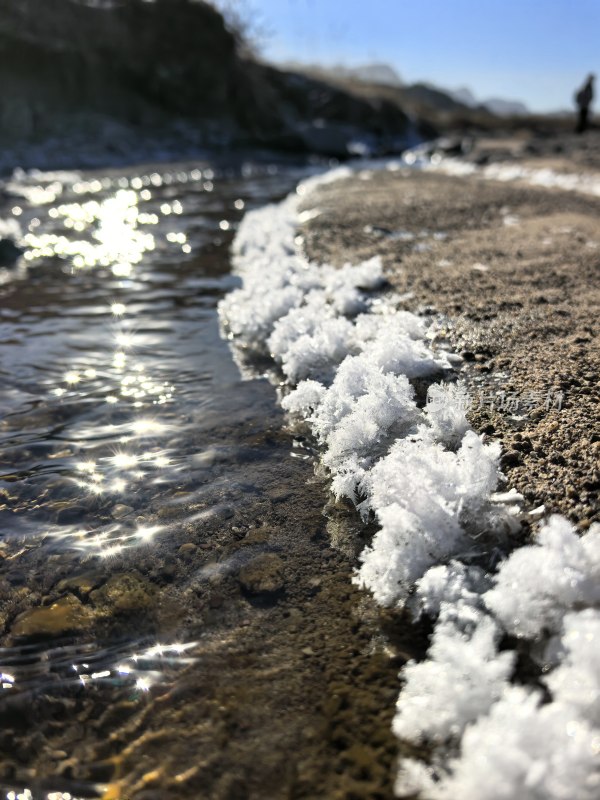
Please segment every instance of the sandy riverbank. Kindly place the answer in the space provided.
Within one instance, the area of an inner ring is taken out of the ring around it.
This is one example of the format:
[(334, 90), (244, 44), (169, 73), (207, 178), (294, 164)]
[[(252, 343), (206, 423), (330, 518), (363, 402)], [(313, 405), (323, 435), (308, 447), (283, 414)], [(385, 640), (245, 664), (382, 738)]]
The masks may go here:
[[(562, 512), (584, 529), (598, 517), (598, 432), (594, 432), (599, 396), (598, 381), (600, 354), (595, 328), (600, 290), (598, 279), (600, 260), (599, 199), (572, 192), (484, 180), (476, 176), (458, 177), (405, 169), (363, 173), (358, 177), (322, 186), (305, 204), (321, 213), (303, 226), (304, 244), (309, 259), (339, 265), (381, 254), (390, 284), (404, 298), (402, 306), (411, 310), (418, 308), (439, 317), (441, 332), (464, 360), (460, 375), (468, 385), (473, 402), (469, 417), (474, 428), (501, 442), (504, 454), (502, 466), (509, 485), (522, 492), (531, 508), (544, 504), (548, 512)], [(514, 150), (528, 156), (513, 161), (531, 167), (546, 167), (548, 144), (535, 159), (523, 143), (513, 142)], [(564, 172), (581, 172), (581, 160), (568, 152), (554, 158), (553, 165)], [(586, 170), (593, 170), (594, 142), (586, 143)]]
[[(274, 359), (284, 409), (306, 422), (322, 449), (334, 495), (354, 503), (364, 521), (375, 518), (379, 528), (361, 555), (355, 580), (383, 606), (437, 618), (426, 659), (409, 662), (401, 671), (402, 688), (392, 724), (403, 750), (395, 789), (399, 796), (495, 798), (535, 781), (530, 797), (560, 797), (566, 779), (582, 800), (598, 782), (591, 756), (597, 722), (582, 692), (565, 687), (596, 686), (588, 672), (599, 631), (592, 575), (597, 570), (599, 526), (592, 525), (597, 476), (583, 454), (597, 442), (586, 434), (592, 422), (596, 367), (592, 322), (595, 236), (592, 217), (600, 184), (595, 173), (560, 172), (505, 162), (484, 170), (480, 164), (440, 159), (434, 151), (430, 161), (413, 152), (402, 162), (341, 169), (304, 183), (280, 205), (265, 207), (246, 217), (236, 236), (234, 265), (244, 284), (220, 304), (221, 319), (237, 347)], [(580, 537), (558, 510), (568, 514), (588, 533)], [(579, 741), (571, 747), (572, 720), (581, 725)], [(526, 521), (544, 519), (529, 539)]]

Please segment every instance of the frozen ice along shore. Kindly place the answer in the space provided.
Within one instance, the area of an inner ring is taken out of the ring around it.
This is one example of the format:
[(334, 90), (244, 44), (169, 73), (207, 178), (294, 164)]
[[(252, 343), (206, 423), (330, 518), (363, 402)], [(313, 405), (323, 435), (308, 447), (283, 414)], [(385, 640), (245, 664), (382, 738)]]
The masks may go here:
[[(533, 168), (516, 164), (491, 164), (483, 167), (455, 158), (445, 158), (435, 163), (424, 161), (423, 168), (436, 170), (448, 175), (480, 177), (489, 180), (504, 182), (521, 182), (536, 186), (559, 189), (563, 191), (570, 191), (585, 195), (600, 196), (600, 179), (597, 174), (583, 173), (565, 173), (549, 168)], [(410, 156), (415, 158), (414, 164), (417, 160), (417, 156)]]
[[(600, 525), (594, 525), (580, 538), (565, 519), (555, 516), (542, 522), (532, 542), (515, 550), (513, 533), (518, 529), (517, 506), (497, 494), (500, 446), (486, 443), (467, 425), (463, 388), (454, 381), (452, 354), (431, 349), (424, 319), (394, 308), (394, 299), (375, 292), (384, 282), (379, 258), (341, 269), (309, 263), (295, 247), (300, 203), (318, 183), (353, 175), (345, 167), (308, 180), (281, 203), (246, 215), (234, 243), (235, 267), (244, 284), (220, 303), (221, 319), (234, 345), (272, 356), (291, 389), (282, 402), (286, 410), (307, 420), (322, 448), (322, 460), (331, 473), (333, 493), (351, 499), (365, 519), (374, 516), (381, 528), (361, 557), (355, 580), (370, 590), (382, 605), (404, 606), (416, 617), (426, 614), (436, 622), (426, 660), (405, 665), (394, 725), (396, 735), (413, 744), (428, 744), (428, 760), (402, 759), (396, 786), (398, 796), (419, 794), (426, 798), (596, 798), (600, 790), (600, 610)], [(517, 661), (524, 653), (537, 664), (540, 678), (528, 686)], [(429, 383), (426, 405), (420, 408), (414, 388), (416, 378)]]

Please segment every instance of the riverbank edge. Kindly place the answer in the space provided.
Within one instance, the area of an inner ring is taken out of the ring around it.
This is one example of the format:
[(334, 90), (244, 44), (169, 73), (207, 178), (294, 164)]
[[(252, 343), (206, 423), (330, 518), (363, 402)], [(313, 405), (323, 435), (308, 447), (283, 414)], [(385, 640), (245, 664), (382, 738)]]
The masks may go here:
[[(244, 252), (245, 248), (243, 238), (243, 233), (239, 232), (237, 242), (237, 266), (243, 277), (248, 277), (243, 273), (248, 270), (252, 259), (256, 257), (257, 253), (261, 249), (259, 244), (258, 250), (250, 248), (250, 252)], [(287, 218), (287, 225), (282, 227), (284, 238), (288, 236), (291, 227), (292, 231), (297, 230), (298, 222), (307, 222), (309, 212), (306, 210), (303, 217), (298, 215), (298, 204), (289, 198), (284, 203), (288, 203), (289, 206)], [(347, 177), (351, 174), (357, 175), (357, 170), (365, 167), (355, 168), (354, 173), (342, 172), (327, 174), (324, 178), (313, 180), (311, 184), (306, 184), (300, 188), (301, 195), (310, 197), (309, 192), (314, 190), (319, 184), (328, 183), (337, 180), (342, 176)], [(222, 310), (222, 314), (226, 321), (231, 318), (226, 308)], [(243, 333), (242, 329), (238, 327), (237, 331), (237, 336)], [(287, 241), (286, 246), (289, 251), (291, 242)], [(230, 331), (230, 338), (234, 338), (236, 334)], [(263, 343), (269, 337), (263, 335)], [(297, 218), (294, 225), (293, 218), (295, 214)], [(425, 785), (419, 788), (426, 789)], [(291, 406), (288, 401), (288, 408)], [(276, 249), (271, 246), (271, 250)], [(387, 168), (391, 167), (388, 163)]]

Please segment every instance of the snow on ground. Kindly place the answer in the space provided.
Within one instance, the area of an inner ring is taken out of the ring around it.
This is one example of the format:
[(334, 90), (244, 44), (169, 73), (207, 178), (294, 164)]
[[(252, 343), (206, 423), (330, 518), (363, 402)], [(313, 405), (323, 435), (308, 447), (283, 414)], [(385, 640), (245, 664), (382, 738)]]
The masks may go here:
[[(569, 173), (559, 172), (550, 168), (535, 168), (509, 163), (494, 163), (483, 167), (454, 158), (445, 158), (440, 160), (423, 164), (424, 168), (457, 176), (478, 176), (487, 179), (505, 182), (520, 181), (531, 185), (576, 192), (600, 197), (600, 175), (588, 173)], [(409, 163), (414, 163), (409, 156)]]
[[(430, 648), (423, 663), (409, 662), (401, 672), (402, 686), (393, 727), (399, 739), (431, 748), (430, 762), (403, 759), (395, 786), (399, 797), (419, 791), (424, 798), (586, 800), (600, 795), (600, 661), (600, 525), (595, 525), (580, 539), (566, 519), (555, 516), (541, 523), (532, 543), (510, 553), (518, 523), (518, 494), (498, 494), (500, 447), (471, 431), (465, 416), (465, 393), (452, 370), (452, 359), (430, 347), (425, 320), (395, 307), (393, 297), (382, 292), (382, 266), (379, 258), (340, 268), (309, 263), (295, 245), (300, 203), (319, 183), (353, 175), (344, 167), (305, 181), (284, 201), (247, 214), (234, 243), (234, 265), (244, 284), (225, 298), (219, 308), (223, 327), (237, 349), (272, 357), (289, 388), (282, 401), (285, 410), (307, 421), (322, 448), (322, 461), (330, 472), (333, 493), (351, 500), (365, 520), (375, 518), (380, 528), (361, 556), (354, 580), (384, 605), (408, 608), (415, 618), (424, 613), (435, 622)], [(527, 686), (517, 664), (525, 651), (540, 668), (538, 686)], [(414, 379), (429, 381), (426, 406), (417, 403)], [(507, 635), (522, 640), (519, 652), (515, 649)], [(543, 184), (569, 188), (560, 178)]]

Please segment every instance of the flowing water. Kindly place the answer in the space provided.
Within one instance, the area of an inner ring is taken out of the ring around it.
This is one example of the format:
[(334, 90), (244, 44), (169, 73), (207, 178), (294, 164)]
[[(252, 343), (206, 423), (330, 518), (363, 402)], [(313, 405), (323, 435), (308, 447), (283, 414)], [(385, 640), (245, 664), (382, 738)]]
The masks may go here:
[[(375, 653), (369, 632), (357, 622), (357, 602), (349, 582), (352, 547), (331, 547), (332, 525), (339, 540), (350, 527), (341, 515), (324, 517), (325, 488), (314, 478), (310, 447), (285, 429), (271, 385), (264, 379), (243, 380), (219, 331), (216, 303), (239, 280), (230, 273), (229, 248), (237, 223), (248, 209), (279, 198), (293, 188), (302, 170), (262, 164), (227, 170), (199, 163), (102, 173), (17, 175), (5, 188), (3, 216), (22, 227), (25, 255), (0, 272), (0, 798), (256, 798), (349, 796), (323, 740), (338, 754), (358, 745), (344, 727), (358, 724), (339, 697), (361, 683), (360, 675), (379, 675), (385, 696), (373, 699), (379, 742), (355, 773), (349, 767), (347, 779), (369, 786), (355, 796), (388, 797), (387, 764), (393, 754), (386, 714), (395, 688), (395, 663)], [(355, 671), (347, 687), (340, 675), (351, 659)]]

